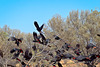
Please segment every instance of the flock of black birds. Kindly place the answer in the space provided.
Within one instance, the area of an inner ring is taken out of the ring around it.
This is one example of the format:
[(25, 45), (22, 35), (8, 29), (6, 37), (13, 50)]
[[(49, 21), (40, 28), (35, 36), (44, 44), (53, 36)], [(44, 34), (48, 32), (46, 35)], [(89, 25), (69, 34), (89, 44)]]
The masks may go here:
[[(60, 62), (61, 59), (72, 59), (76, 60), (80, 62), (86, 61), (87, 62), (92, 62), (94, 59), (99, 58), (100, 58), (100, 55), (95, 54), (91, 54), (87, 56), (85, 56), (81, 55), (80, 46), (80, 44), (76, 44), (76, 46), (74, 49), (70, 44), (66, 43), (59, 49), (55, 50), (56, 54), (56, 56), (53, 55), (53, 53), (49, 53), (47, 54), (53, 58), (50, 62), (51, 65), (52, 63), (53, 67), (57, 67), (56, 66), (57, 63), (59, 67), (63, 67), (61, 63)], [(21, 61), (22, 67), (27, 67), (25, 66), (29, 67), (29, 65), (28, 65), (24, 62), (18, 58), (21, 53), (21, 57), (22, 55), (23, 57), (26, 61), (30, 61), (30, 60), (32, 57), (33, 56), (31, 52), (29, 52), (29, 49), (26, 49), (24, 54), (24, 51), (22, 49), (14, 48), (10, 50), (10, 53), (13, 54), (12, 60), (13, 59), (15, 59), (19, 61), (20, 63)], [(34, 24), (37, 30), (40, 34), (39, 37), (36, 32), (33, 32), (33, 38), (34, 38), (33, 42), (41, 44), (45, 46), (48, 46), (48, 43), (50, 43), (50, 39), (46, 39), (42, 32), (42, 31), (44, 24), (43, 25), (39, 27), (38, 23), (35, 21)], [(19, 48), (20, 43), (22, 43), (23, 38), (17, 39), (19, 38), (13, 37), (11, 37), (7, 40), (10, 41), (15, 41), (15, 45), (16, 43)], [(87, 45), (86, 48), (88, 50), (91, 48), (97, 48), (96, 45), (95, 45), (91, 43)], [(74, 52), (77, 56), (76, 57), (69, 53), (65, 54), (67, 53), (64, 53), (70, 49), (74, 51)], [(60, 40), (61, 42), (61, 39), (64, 43), (63, 39), (62, 39), (59, 37), (55, 35), (52, 36), (56, 39), (54, 40)], [(37, 50), (37, 48), (34, 44), (34, 46), (32, 46), (33, 51)], [(3, 54), (1, 50), (0, 52), (0, 56), (3, 57)], [(100, 36), (100, 34), (97, 34), (97, 36)], [(46, 67), (42, 65), (41, 67)], [(50, 59), (45, 59), (48, 60)], [(51, 47), (50, 45), (49, 47)]]

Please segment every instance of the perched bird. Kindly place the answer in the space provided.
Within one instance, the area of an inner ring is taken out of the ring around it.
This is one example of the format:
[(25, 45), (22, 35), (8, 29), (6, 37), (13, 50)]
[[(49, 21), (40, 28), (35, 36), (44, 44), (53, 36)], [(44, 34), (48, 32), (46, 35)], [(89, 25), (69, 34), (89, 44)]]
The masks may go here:
[(58, 66), (61, 67), (63, 67), (61, 63), (58, 62)]
[(69, 45), (71, 44), (65, 43), (62, 47), (62, 48), (67, 50), (67, 52), (69, 48), (73, 48)]
[(42, 43), (43, 45), (47, 45), (50, 41), (50, 39), (46, 39), (44, 35), (41, 33), (40, 34), (40, 35), (42, 39)]
[(74, 53), (79, 56), (81, 52), (79, 52), (81, 51), (77, 49), (73, 51), (75, 52)]
[(22, 43), (23, 38), (17, 39), (19, 38), (11, 37), (7, 40), (10, 41), (15, 41), (15, 45), (16, 43), (18, 47), (20, 43)]
[[(13, 52), (14, 54), (12, 58), (12, 59), (16, 59), (20, 54), (21, 53), (23, 53), (23, 50), (21, 49), (13, 48), (10, 52), (10, 54), (11, 52), (12, 54)], [(17, 53), (14, 53), (14, 51), (15, 52)]]
[(16, 54), (15, 52), (12, 58), (13, 59), (19, 58), (18, 57), (20, 53), (18, 51)]
[(100, 34), (98, 34), (96, 35), (100, 37)]
[(70, 59), (74, 57), (72, 54), (68, 53), (67, 54), (63, 54), (62, 59), (66, 59), (69, 58)]
[(55, 53), (56, 51), (56, 55), (60, 55), (60, 53), (61, 55), (60, 50), (56, 50)]
[(38, 32), (42, 32), (41, 31), (43, 28), (44, 24), (43, 23), (41, 27), (40, 28), (37, 22), (35, 21), (34, 20), (34, 24)]
[(61, 49), (54, 52), (56, 52), (56, 55), (62, 56), (65, 51), (66, 50)]
[(13, 52), (17, 51), (19, 50), (17, 48), (12, 48), (14, 49), (11, 49), (10, 53), (15, 53)]
[(7, 63), (7, 67), (11, 66), (9, 67), (15, 67), (15, 66), (8, 64)]
[(25, 60), (29, 61), (31, 59), (32, 55), (31, 51), (30, 53), (28, 48), (27, 50), (26, 48), (25, 55), (23, 55), (25, 59)]
[(79, 56), (81, 52), (80, 49), (80, 44), (76, 44), (76, 46), (77, 47), (73, 48), (74, 53)]
[(36, 46), (34, 44), (32, 47), (33, 51), (37, 50)]
[[(39, 35), (38, 37), (36, 32), (33, 32), (33, 38), (34, 38), (33, 42), (37, 42), (41, 44), (46, 45), (50, 42), (50, 39), (46, 39), (44, 35), (41, 33), (40, 32), (40, 37)], [(41, 37), (41, 41), (40, 39)]]
[(95, 55), (99, 58), (100, 58), (100, 55)]
[(80, 44), (76, 44), (76, 47), (79, 48), (80, 48)]
[(54, 58), (50, 61), (55, 63), (58, 62), (62, 59), (61, 56), (58, 55), (54, 57), (52, 57)]
[(91, 61), (95, 60), (97, 57), (100, 58), (100, 55), (92, 54), (89, 55), (90, 61)]
[(89, 48), (95, 48), (97, 47), (93, 44), (91, 43), (87, 45), (86, 47), (87, 51)]
[(40, 40), (39, 41), (40, 37), (39, 35), (38, 37), (36, 32), (33, 32), (33, 38), (34, 38), (33, 42), (37, 42), (40, 43), (42, 42)]
[(15, 59), (18, 60), (20, 63), (21, 61), (22, 67), (31, 67), (28, 65), (26, 66), (26, 63), (22, 61), (18, 58)]
[(52, 57), (53, 57), (55, 56), (51, 53), (47, 54), (50, 55)]
[(10, 53), (13, 53), (17, 51), (19, 53), (23, 53), (23, 50), (22, 49), (14, 48), (10, 50)]
[(52, 35), (55, 37), (55, 40), (61, 40), (61, 38), (56, 35)]
[(56, 67), (56, 65), (53, 65), (53, 67)]
[(3, 52), (4, 51), (0, 50), (0, 55), (3, 59)]
[(74, 57), (72, 58), (78, 61), (87, 61), (91, 60), (88, 56), (84, 56), (80, 55), (81, 56)]
[(91, 61), (92, 61), (98, 57), (94, 54), (91, 54), (90, 57)]
[(44, 63), (43, 65), (42, 63), (41, 67), (45, 67)]
[(41, 53), (46, 54), (50, 51), (46, 50), (42, 50), (44, 51)]

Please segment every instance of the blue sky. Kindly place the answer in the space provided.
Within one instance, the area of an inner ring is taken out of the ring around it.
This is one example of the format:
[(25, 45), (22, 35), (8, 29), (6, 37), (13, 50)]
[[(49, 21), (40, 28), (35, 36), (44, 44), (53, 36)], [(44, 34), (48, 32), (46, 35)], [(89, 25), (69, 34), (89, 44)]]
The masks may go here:
[(93, 9), (98, 8), (99, 11), (100, 9), (100, 0), (0, 0), (0, 27), (4, 27), (2, 26), (7, 25), (12, 29), (18, 29), (22, 32), (29, 33), (33, 33), (31, 32), (35, 31), (35, 27), (33, 26), (33, 22), (36, 21), (40, 24), (38, 25), (42, 25), (43, 23), (47, 23), (49, 19), (51, 19), (54, 15), (58, 14), (62, 16), (64, 18), (66, 18), (68, 15), (70, 11), (75, 10), (89, 10)]

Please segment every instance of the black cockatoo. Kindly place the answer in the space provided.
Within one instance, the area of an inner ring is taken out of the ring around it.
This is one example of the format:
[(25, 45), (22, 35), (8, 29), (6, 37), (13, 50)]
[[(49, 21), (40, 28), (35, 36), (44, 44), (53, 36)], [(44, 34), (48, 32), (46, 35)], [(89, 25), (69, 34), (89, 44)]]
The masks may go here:
[(15, 41), (15, 45), (16, 43), (18, 47), (20, 43), (22, 43), (23, 38), (17, 39), (19, 38), (11, 37), (7, 40), (10, 41)]
[(3, 52), (4, 51), (0, 50), (0, 55), (3, 59)]
[(44, 24), (41, 24), (43, 25), (39, 27), (38, 23), (35, 21), (34, 20), (34, 24), (38, 32), (42, 32), (41, 31), (43, 28)]
[(24, 55), (23, 55), (25, 59), (25, 60), (29, 61), (31, 59), (32, 55), (31, 51), (30, 53), (28, 48), (27, 50), (26, 48), (25, 53)]
[(97, 47), (93, 44), (91, 43), (87, 45), (86, 47), (87, 51), (89, 48), (95, 48)]

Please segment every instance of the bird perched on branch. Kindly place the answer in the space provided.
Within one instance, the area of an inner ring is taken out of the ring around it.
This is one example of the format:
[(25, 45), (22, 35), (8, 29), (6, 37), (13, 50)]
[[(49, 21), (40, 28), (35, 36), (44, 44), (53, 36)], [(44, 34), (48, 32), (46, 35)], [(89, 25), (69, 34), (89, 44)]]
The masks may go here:
[(96, 35), (100, 37), (100, 34), (98, 34)]
[(86, 47), (87, 51), (89, 48), (95, 48), (97, 47), (93, 44), (91, 43), (87, 45)]
[(63, 54), (62, 59), (66, 59), (69, 58), (70, 59), (74, 57), (72, 54), (66, 53), (68, 54)]
[(34, 24), (38, 32), (42, 32), (41, 31), (43, 28), (44, 24), (43, 24), (39, 27), (38, 23), (36, 22), (38, 21), (34, 21)]
[(88, 56), (84, 56), (80, 55), (81, 56), (74, 57), (72, 58), (78, 61), (90, 61), (91, 60)]
[(34, 38), (33, 42), (36, 42), (41, 43), (40, 38), (41, 37), (36, 35), (38, 34), (35, 32), (33, 32), (33, 38)]
[(23, 53), (23, 50), (22, 49), (14, 48), (9, 52), (12, 53), (16, 51), (20, 53)]
[(58, 67), (63, 67), (61, 63), (58, 62)]
[[(13, 48), (10, 52), (10, 54), (11, 52), (12, 54), (13, 52), (14, 54), (12, 58), (12, 59), (16, 59), (20, 54), (21, 53), (23, 53), (23, 50), (21, 49)], [(15, 52), (17, 53), (14, 53), (14, 51)]]
[(31, 51), (30, 53), (28, 48), (27, 50), (26, 48), (25, 53), (24, 55), (23, 55), (25, 59), (25, 60), (29, 61), (31, 59), (32, 55)]
[(97, 58), (100, 58), (100, 55), (92, 54), (88, 55), (88, 56), (91, 60), (89, 61), (92, 61)]
[[(40, 34), (38, 37), (36, 32), (33, 32), (33, 38), (34, 38), (33, 42), (37, 42), (41, 44), (46, 45), (50, 42), (50, 39), (46, 39), (44, 35), (41, 33)], [(41, 39), (41, 40), (40, 41), (40, 39)]]
[(56, 35), (52, 35), (55, 37), (55, 40), (61, 40), (61, 38)]
[(35, 45), (32, 46), (33, 51), (36, 51), (37, 49)]
[(80, 49), (80, 44), (76, 44), (76, 46), (77, 47), (73, 48), (74, 53), (79, 56), (81, 52)]
[[(22, 61), (18, 58), (15, 59), (18, 60), (20, 63), (21, 61), (22, 67), (31, 67), (30, 66), (26, 64), (26, 63)], [(28, 66), (26, 66), (26, 65), (27, 65)]]
[(71, 44), (65, 43), (62, 47), (62, 48), (67, 50), (67, 52), (69, 48), (73, 48), (69, 45)]
[(41, 42), (43, 45), (47, 45), (50, 41), (50, 39), (46, 39), (44, 35), (41, 33), (40, 32), (41, 39), (42, 37), (42, 42)]
[(15, 41), (15, 45), (16, 43), (18, 47), (20, 43), (22, 43), (23, 38), (17, 39), (19, 38), (11, 37), (7, 40), (10, 41)]
[(0, 55), (3, 59), (3, 52), (4, 51), (0, 50)]

